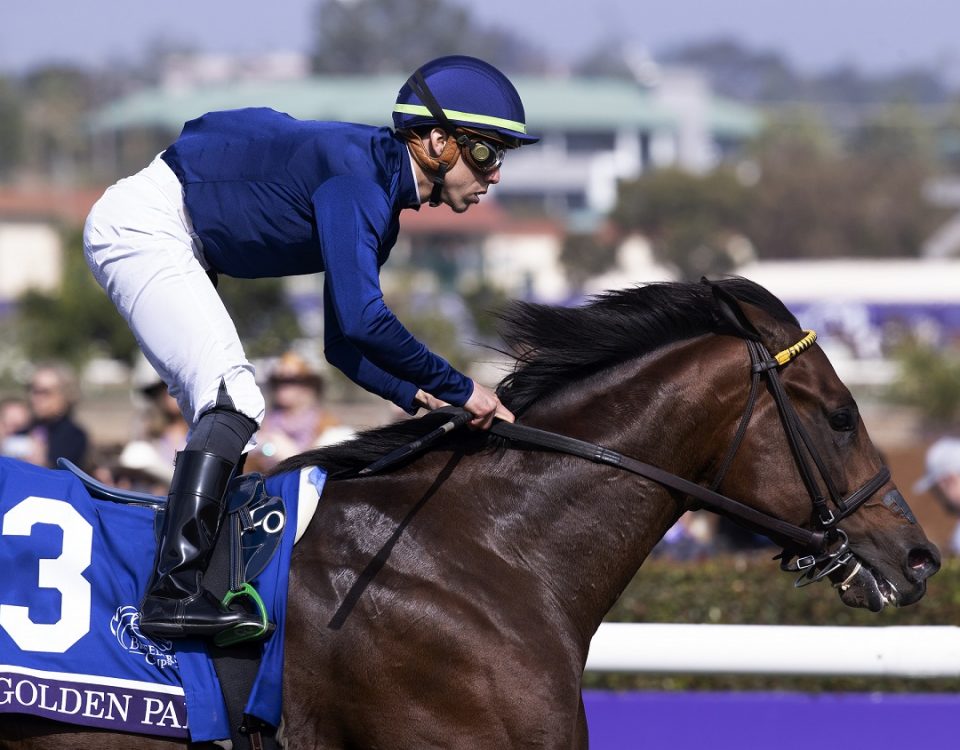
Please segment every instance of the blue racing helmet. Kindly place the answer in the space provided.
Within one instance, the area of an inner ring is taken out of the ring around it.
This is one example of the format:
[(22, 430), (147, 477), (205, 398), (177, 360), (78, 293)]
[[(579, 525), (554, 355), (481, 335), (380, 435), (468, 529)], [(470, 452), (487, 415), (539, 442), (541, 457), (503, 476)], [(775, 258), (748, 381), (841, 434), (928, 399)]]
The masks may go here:
[(451, 132), (458, 127), (495, 133), (508, 145), (513, 146), (534, 143), (540, 139), (527, 133), (524, 108), (518, 93), (507, 77), (493, 66), (477, 58), (457, 55), (438, 58), (421, 66), (400, 89), (393, 113), (393, 121), (396, 129), (414, 129), (423, 126), (437, 125)]

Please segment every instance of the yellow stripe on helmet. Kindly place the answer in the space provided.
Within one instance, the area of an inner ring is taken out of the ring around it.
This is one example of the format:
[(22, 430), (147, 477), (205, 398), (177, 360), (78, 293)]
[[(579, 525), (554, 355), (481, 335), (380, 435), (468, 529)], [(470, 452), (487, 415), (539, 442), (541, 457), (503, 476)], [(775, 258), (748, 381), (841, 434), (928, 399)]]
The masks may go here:
[[(526, 134), (526, 127), (524, 123), (502, 118), (472, 113), (466, 113), (454, 110), (443, 109), (444, 114), (452, 120), (466, 121), (476, 125), (498, 127), (522, 134)], [(427, 107), (421, 105), (397, 103), (394, 108), (395, 112), (406, 114), (433, 117)]]

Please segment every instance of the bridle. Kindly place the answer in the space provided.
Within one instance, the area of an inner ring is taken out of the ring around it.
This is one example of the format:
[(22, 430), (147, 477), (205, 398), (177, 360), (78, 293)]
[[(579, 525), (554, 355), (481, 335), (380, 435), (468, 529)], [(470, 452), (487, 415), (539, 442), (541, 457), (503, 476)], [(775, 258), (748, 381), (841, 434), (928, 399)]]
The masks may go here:
[[(761, 531), (784, 548), (779, 556), (782, 570), (800, 573), (794, 585), (801, 586), (821, 580), (836, 571), (854, 564), (854, 569), (838, 587), (846, 588), (862, 568), (850, 548), (848, 537), (837, 525), (852, 514), (890, 480), (890, 471), (885, 465), (869, 480), (845, 497), (838, 490), (823, 459), (803, 425), (784, 388), (779, 370), (812, 346), (818, 337), (814, 331), (805, 331), (805, 336), (792, 346), (772, 356), (763, 344), (756, 340), (744, 339), (750, 356), (751, 385), (748, 399), (733, 440), (710, 487), (706, 487), (606, 447), (553, 432), (515, 423), (496, 421), (489, 431), (502, 438), (589, 460), (630, 472), (695, 499), (701, 506), (735, 519), (745, 526)], [(811, 500), (812, 510), (811, 529), (793, 524), (729, 498), (718, 491), (744, 439), (756, 405), (763, 378), (774, 400), (797, 467)], [(395, 464), (420, 451), (440, 437), (468, 421), (472, 416), (461, 409), (455, 409), (451, 419), (418, 440), (388, 454), (361, 471), (361, 475), (375, 473)], [(826, 488), (829, 501), (821, 490), (817, 474)]]
[[(751, 385), (747, 403), (736, 433), (714, 480), (708, 488), (605, 447), (528, 426), (498, 421), (490, 432), (509, 440), (521, 442), (616, 467), (646, 478), (691, 497), (710, 510), (732, 517), (752, 528), (759, 530), (782, 545), (784, 549), (780, 556), (782, 569), (800, 573), (795, 585), (801, 586), (820, 580), (839, 569), (855, 563), (855, 568), (840, 586), (845, 588), (861, 569), (850, 548), (847, 536), (838, 526), (839, 522), (851, 515), (891, 479), (889, 469), (883, 465), (876, 475), (845, 497), (839, 492), (828, 471), (826, 464), (803, 425), (783, 386), (779, 370), (812, 346), (816, 340), (815, 331), (806, 331), (804, 337), (794, 345), (772, 356), (761, 342), (745, 339), (751, 362)], [(717, 492), (744, 439), (759, 395), (760, 383), (764, 377), (775, 402), (797, 467), (811, 500), (813, 530), (795, 525), (743, 504)], [(834, 507), (832, 509), (816, 478), (818, 473)]]
[[(746, 343), (751, 359), (751, 387), (747, 405), (737, 433), (711, 489), (717, 489), (730, 465), (744, 436), (756, 402), (761, 376), (765, 374), (788, 440), (794, 459), (811, 501), (815, 523), (825, 534), (822, 547), (806, 554), (792, 554), (785, 550), (780, 556), (782, 569), (801, 573), (796, 582), (800, 586), (820, 580), (836, 570), (854, 563), (854, 569), (838, 587), (846, 587), (861, 569), (861, 564), (850, 551), (848, 537), (838, 526), (839, 522), (853, 513), (891, 479), (889, 469), (884, 465), (874, 476), (845, 498), (838, 490), (822, 457), (815, 446), (786, 393), (778, 370), (813, 345), (817, 337), (815, 331), (807, 330), (801, 340), (772, 357), (761, 342), (747, 339)], [(816, 475), (820, 476), (836, 511), (832, 509), (821, 491)]]

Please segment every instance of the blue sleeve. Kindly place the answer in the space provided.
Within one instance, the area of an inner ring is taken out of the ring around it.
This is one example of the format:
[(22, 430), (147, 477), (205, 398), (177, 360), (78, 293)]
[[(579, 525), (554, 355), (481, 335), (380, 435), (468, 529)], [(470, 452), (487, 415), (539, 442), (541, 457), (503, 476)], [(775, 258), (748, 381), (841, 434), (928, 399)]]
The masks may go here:
[[(327, 336), (326, 345), (333, 355), (332, 363), (339, 367), (341, 362), (348, 368), (343, 372), (361, 385), (409, 410), (411, 404), (397, 401), (396, 396), (411, 399), (417, 387), (455, 406), (462, 406), (472, 394), (472, 381), (428, 349), (407, 331), (385, 304), (379, 282), (379, 249), (393, 218), (387, 196), (375, 182), (350, 176), (338, 176), (327, 181), (312, 195), (325, 271), (326, 327), (334, 326), (332, 338)], [(415, 387), (399, 386), (396, 381), (405, 381)]]
[(360, 386), (391, 401), (408, 413), (413, 414), (418, 410), (413, 402), (417, 389), (415, 385), (401, 380), (385, 372), (363, 356), (344, 336), (331, 301), (331, 296), (328, 287), (325, 283), (324, 298), (324, 350), (327, 360)]

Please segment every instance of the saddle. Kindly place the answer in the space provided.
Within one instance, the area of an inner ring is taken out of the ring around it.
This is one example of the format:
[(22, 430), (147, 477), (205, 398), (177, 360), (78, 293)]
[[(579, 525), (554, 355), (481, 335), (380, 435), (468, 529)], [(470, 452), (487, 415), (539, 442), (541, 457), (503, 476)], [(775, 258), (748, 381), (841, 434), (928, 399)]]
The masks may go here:
[[(271, 497), (266, 492), (261, 474), (252, 473), (236, 477), (227, 489), (225, 533), (221, 533), (218, 545), (228, 544), (229, 560), (227, 573), (228, 589), (223, 595), (232, 599), (240, 595), (250, 596), (257, 605), (259, 612), (265, 616), (263, 604), (249, 582), (255, 579), (269, 563), (279, 546), (286, 521), (286, 512), (283, 500), (279, 497)], [(58, 467), (70, 472), (80, 480), (91, 497), (123, 504), (149, 506), (156, 511), (156, 528), (158, 542), (166, 506), (166, 498), (142, 492), (111, 487), (87, 474), (67, 459), (59, 458)]]
[[(268, 495), (261, 475), (253, 473), (236, 477), (227, 488), (226, 519), (204, 578), (204, 585), (227, 604), (239, 597), (244, 597), (254, 605), (261, 618), (264, 636), (273, 628), (260, 595), (251, 584), (264, 570), (278, 551), (287, 519), (283, 498)], [(243, 709), (260, 666), (260, 649), (257, 643), (236, 644), (219, 642), (209, 648), (221, 685), (228, 713), (235, 747), (278, 747), (274, 728), (246, 714)], [(147, 506), (155, 511), (155, 534), (158, 541), (166, 506), (166, 498), (140, 492), (111, 487), (88, 475), (68, 460), (60, 458), (57, 465), (78, 478), (91, 497), (127, 505)]]

